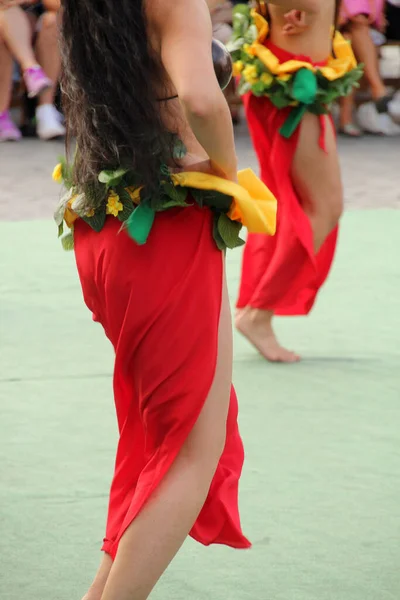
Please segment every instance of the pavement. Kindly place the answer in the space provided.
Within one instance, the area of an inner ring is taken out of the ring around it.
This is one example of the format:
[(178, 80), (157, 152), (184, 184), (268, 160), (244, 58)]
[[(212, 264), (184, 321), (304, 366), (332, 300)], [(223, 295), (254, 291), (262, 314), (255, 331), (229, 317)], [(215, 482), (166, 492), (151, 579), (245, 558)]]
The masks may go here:
[[(64, 146), (62, 142), (40, 142), (36, 140), (27, 139), (17, 144), (0, 144), (0, 220), (23, 220), (51, 218), (59, 193), (59, 187), (51, 179), (52, 168), (58, 161), (58, 157), (64, 154)], [(400, 208), (400, 137), (391, 138), (367, 135), (358, 140), (339, 138), (340, 157), (342, 165), (346, 204), (349, 209), (357, 208)], [(237, 146), (241, 167), (251, 167), (258, 173), (257, 162), (245, 126), (243, 122), (237, 129)]]

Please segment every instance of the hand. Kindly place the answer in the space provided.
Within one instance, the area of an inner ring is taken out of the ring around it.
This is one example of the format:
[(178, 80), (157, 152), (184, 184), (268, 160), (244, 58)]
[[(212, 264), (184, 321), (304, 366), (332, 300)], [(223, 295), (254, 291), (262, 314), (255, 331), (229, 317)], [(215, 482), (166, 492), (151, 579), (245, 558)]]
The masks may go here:
[(285, 21), (286, 22), (282, 30), (285, 35), (297, 35), (302, 33), (307, 30), (309, 26), (307, 22), (307, 16), (305, 12), (297, 10), (292, 10), (284, 15)]
[(236, 169), (229, 174), (223, 172), (221, 168), (209, 159), (204, 160), (197, 156), (188, 154), (185, 158), (186, 158), (185, 163), (182, 167), (175, 168), (171, 168), (171, 173), (177, 173), (186, 171), (195, 172), (199, 172), (217, 176), (226, 179), (237, 182), (237, 171)]

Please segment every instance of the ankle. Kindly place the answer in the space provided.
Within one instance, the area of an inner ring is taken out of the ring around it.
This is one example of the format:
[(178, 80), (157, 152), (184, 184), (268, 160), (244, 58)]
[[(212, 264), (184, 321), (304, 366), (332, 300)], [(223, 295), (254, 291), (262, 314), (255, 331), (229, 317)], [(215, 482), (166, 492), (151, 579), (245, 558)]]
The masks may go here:
[(374, 86), (371, 86), (371, 94), (373, 99), (376, 100), (383, 97), (387, 94), (387, 91), (385, 86), (381, 84), (378, 84)]
[(274, 315), (273, 311), (264, 310), (256, 308), (250, 308), (249, 313), (250, 320), (256, 325), (261, 325), (265, 326), (270, 324)]
[(27, 62), (22, 64), (21, 65), (22, 71), (25, 72), (30, 70), (34, 70), (41, 69), (40, 65), (38, 63), (30, 61)]

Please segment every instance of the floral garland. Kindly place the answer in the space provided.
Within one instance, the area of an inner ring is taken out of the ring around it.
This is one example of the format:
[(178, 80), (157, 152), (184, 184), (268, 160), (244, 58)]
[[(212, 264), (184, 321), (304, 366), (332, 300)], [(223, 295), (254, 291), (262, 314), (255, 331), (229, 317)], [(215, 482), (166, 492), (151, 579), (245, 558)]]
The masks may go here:
[[(214, 216), (213, 236), (219, 249), (234, 248), (244, 244), (239, 235), (243, 226), (253, 233), (275, 234), (277, 203), (275, 197), (249, 168), (238, 173), (238, 184), (213, 175), (196, 172), (188, 172), (172, 173), (166, 165), (161, 165), (158, 192), (148, 196), (137, 174), (131, 170), (123, 169), (101, 171), (97, 182), (78, 190), (73, 183), (72, 168), (62, 159), (53, 172), (53, 180), (64, 184), (66, 191), (60, 201), (54, 216), (64, 249), (73, 250), (73, 230), (75, 221), (80, 218), (96, 231), (101, 231), (108, 215), (117, 218), (130, 237), (140, 245), (146, 243), (154, 221), (156, 212), (163, 211), (173, 207), (189, 207), (195, 202), (201, 207), (206, 206), (212, 209)], [(64, 236), (64, 222), (71, 231)]]
[(332, 103), (341, 97), (347, 96), (358, 83), (363, 74), (363, 67), (357, 63), (349, 41), (348, 41), (336, 30), (333, 41), (333, 55), (328, 58), (326, 66), (315, 66), (307, 62), (293, 59), (282, 63), (264, 44), (269, 34), (269, 25), (265, 18), (255, 10), (244, 4), (239, 4), (234, 8), (233, 23), (233, 35), (228, 47), (234, 62), (234, 75), (239, 78), (239, 93), (243, 95), (250, 92), (256, 96), (266, 96), (279, 109), (290, 107), (294, 109), (280, 132), (287, 138), (293, 134), (303, 115), (307, 111), (320, 115), (329, 113)]

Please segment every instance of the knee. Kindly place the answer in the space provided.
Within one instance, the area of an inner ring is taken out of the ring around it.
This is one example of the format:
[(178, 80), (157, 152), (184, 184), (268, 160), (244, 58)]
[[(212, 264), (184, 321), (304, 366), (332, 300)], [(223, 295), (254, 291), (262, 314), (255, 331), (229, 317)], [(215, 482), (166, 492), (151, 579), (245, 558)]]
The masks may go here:
[(368, 17), (364, 15), (358, 15), (354, 17), (353, 17), (349, 23), (349, 27), (350, 33), (353, 32), (357, 32), (361, 31), (368, 30), (370, 26), (368, 19)]

